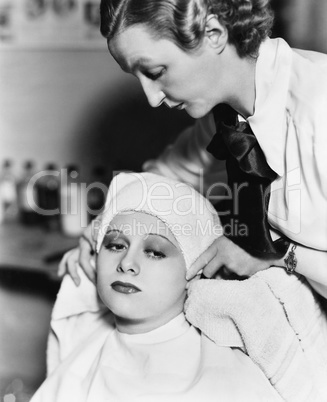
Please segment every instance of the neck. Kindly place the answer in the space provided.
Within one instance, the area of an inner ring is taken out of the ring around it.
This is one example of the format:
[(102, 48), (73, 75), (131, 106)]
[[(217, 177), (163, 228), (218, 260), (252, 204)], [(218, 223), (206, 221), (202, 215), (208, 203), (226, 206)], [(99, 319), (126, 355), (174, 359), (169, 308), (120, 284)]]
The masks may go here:
[(117, 330), (122, 333), (131, 334), (140, 334), (149, 332), (159, 328), (163, 326), (178, 316), (182, 312), (180, 311), (173, 315), (169, 315), (165, 317), (159, 317), (155, 319), (148, 320), (142, 319), (132, 319), (116, 316), (115, 317), (115, 322)]
[(228, 73), (226, 82), (228, 86), (226, 89), (226, 95), (225, 103), (229, 104), (230, 106), (246, 119), (254, 114), (256, 93), (255, 92), (255, 83), (256, 59), (248, 57), (244, 58), (239, 57), (234, 47), (230, 45), (230, 51), (227, 59), (228, 63)]

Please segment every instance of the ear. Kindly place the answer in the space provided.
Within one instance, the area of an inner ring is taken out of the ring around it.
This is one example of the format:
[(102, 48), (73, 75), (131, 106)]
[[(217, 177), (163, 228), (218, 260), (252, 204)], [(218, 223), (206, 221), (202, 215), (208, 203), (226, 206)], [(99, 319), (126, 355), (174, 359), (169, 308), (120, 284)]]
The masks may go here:
[(217, 53), (221, 53), (225, 48), (228, 41), (228, 32), (226, 27), (220, 23), (217, 16), (213, 14), (207, 16), (205, 32), (205, 36), (209, 44)]

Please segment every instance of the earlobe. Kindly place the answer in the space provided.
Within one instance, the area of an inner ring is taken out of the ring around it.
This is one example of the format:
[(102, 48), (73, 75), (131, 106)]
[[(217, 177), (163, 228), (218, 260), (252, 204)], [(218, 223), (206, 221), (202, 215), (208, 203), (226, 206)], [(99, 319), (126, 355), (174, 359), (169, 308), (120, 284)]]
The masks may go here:
[(218, 53), (221, 53), (225, 48), (228, 41), (228, 32), (226, 27), (220, 23), (216, 15), (210, 14), (207, 18), (205, 34), (210, 46)]

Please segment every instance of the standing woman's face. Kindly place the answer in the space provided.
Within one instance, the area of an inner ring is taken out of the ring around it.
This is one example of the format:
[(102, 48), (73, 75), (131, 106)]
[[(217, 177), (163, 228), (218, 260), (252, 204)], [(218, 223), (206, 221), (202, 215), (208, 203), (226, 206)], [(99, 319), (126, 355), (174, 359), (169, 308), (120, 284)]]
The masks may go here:
[(200, 118), (207, 114), (218, 103), (223, 101), (222, 75), (219, 66), (219, 62), (215, 49), (209, 45), (209, 41), (205, 39), (200, 47), (191, 53), (183, 51), (171, 41), (166, 39), (154, 39), (146, 25), (138, 24), (128, 28), (114, 37), (109, 43), (109, 49), (112, 55), (119, 64), (123, 70), (136, 76), (139, 80), (147, 97), (149, 104), (154, 108), (164, 103), (171, 108), (184, 109), (192, 118)]

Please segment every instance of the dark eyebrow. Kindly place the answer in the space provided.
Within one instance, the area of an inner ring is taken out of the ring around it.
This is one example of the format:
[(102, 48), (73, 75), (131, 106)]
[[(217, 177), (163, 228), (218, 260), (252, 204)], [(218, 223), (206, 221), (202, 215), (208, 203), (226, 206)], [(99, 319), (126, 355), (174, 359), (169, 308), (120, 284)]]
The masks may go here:
[(164, 239), (170, 243), (176, 248), (178, 247), (173, 243), (166, 237), (160, 234), (156, 233), (147, 233), (146, 236), (158, 236)]
[[(160, 234), (156, 233), (146, 233), (145, 236), (158, 236), (169, 242), (171, 244), (176, 248), (178, 248), (175, 244), (171, 242), (168, 238)], [(118, 229), (111, 229), (106, 232), (105, 236), (107, 236), (113, 233), (124, 234), (123, 231), (122, 231)]]
[(106, 236), (112, 233), (113, 232), (121, 234), (123, 232), (121, 230), (115, 229), (110, 229), (105, 233), (105, 237)]

